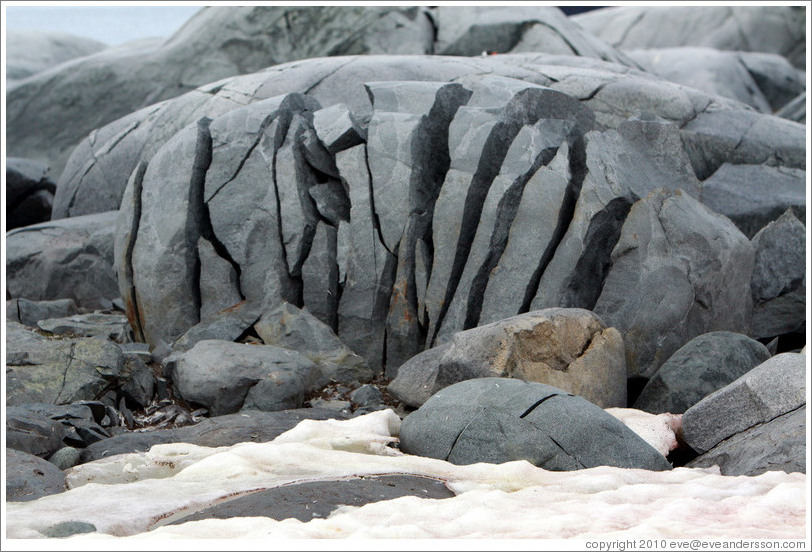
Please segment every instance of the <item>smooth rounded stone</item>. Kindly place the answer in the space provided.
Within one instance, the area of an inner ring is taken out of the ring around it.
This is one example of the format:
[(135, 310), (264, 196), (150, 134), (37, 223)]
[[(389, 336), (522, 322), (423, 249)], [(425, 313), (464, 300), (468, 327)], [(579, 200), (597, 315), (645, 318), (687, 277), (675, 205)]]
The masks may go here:
[(77, 305), (73, 299), (60, 299), (45, 301), (32, 301), (23, 298), (19, 298), (6, 301), (6, 319), (31, 327), (37, 327), (37, 321), (46, 319), (70, 316), (78, 312)]
[(694, 337), (713, 331), (747, 332), (752, 314), (752, 300), (749, 289), (754, 253), (753, 245), (728, 219), (711, 211), (697, 200), (680, 191), (667, 192), (660, 189), (633, 204), (623, 225), (619, 239), (611, 254), (609, 269), (594, 311), (609, 326), (616, 327), (623, 337), (628, 377), (651, 378), (660, 366), (675, 352)]
[(254, 325), (254, 329), (265, 344), (297, 351), (311, 360), (328, 380), (340, 382), (348, 382), (352, 381), (365, 382), (372, 379), (373, 374), (365, 359), (356, 354), (341, 341), (330, 328), (306, 309), (300, 309), (289, 303), (284, 303), (275, 309), (266, 311)]
[(679, 349), (659, 368), (649, 381), (635, 402), (634, 408), (657, 414), (662, 413), (681, 414), (711, 393), (727, 385), (770, 358), (770, 353), (763, 344), (743, 334), (722, 331), (707, 333), (694, 338)]
[(78, 521), (69, 521), (56, 524), (43, 530), (42, 533), (45, 537), (52, 538), (64, 538), (79, 534), (83, 534), (96, 532), (96, 526), (90, 523)]
[(62, 335), (88, 337), (97, 337), (118, 342), (132, 341), (132, 332), (126, 315), (98, 311), (93, 313), (75, 314), (67, 317), (55, 318), (48, 318), (37, 321), (37, 327), (45, 332), (57, 335)]
[(683, 46), (709, 47), (723, 50), (765, 52), (779, 54), (789, 59), (792, 64), (800, 69), (805, 68), (805, 20), (804, 9), (799, 6), (625, 6), (597, 10), (573, 16), (572, 20), (589, 32), (613, 46), (624, 50), (646, 48), (659, 48)]
[(704, 468), (718, 466), (722, 475), (733, 476), (755, 476), (770, 471), (798, 472), (806, 473), (806, 429), (808, 418), (805, 404), (801, 407), (735, 434), (717, 444), (713, 448), (686, 464), (687, 468)]
[(449, 498), (455, 496), (441, 480), (415, 475), (380, 475), (340, 480), (298, 483), (250, 493), (173, 520), (170, 524), (209, 519), (222, 519), (259, 516), (280, 520), (292, 518), (305, 522), (318, 518), (327, 518), (333, 511), (342, 506), (359, 507), (370, 503), (407, 496), (435, 499)]
[(238, 413), (206, 418), (196, 424), (179, 428), (161, 429), (145, 432), (130, 432), (114, 436), (101, 442), (94, 443), (82, 450), (82, 463), (121, 454), (148, 451), (153, 445), (169, 443), (188, 443), (208, 447), (230, 446), (242, 442), (268, 442), (297, 425), (301, 420), (345, 419), (349, 416), (338, 411), (319, 408), (303, 408), (272, 412), (265, 412), (257, 410), (246, 410)]
[(412, 358), (399, 368), (397, 376), (388, 387), (389, 391), (409, 406), (419, 406), (440, 389), (461, 381), (475, 378), (502, 377), (549, 384), (575, 395), (579, 395), (601, 407), (626, 406), (626, 368), (622, 338), (615, 328), (606, 327), (598, 316), (584, 309), (546, 309), (531, 312), (454, 334), (450, 342), (441, 351), (430, 349)]
[(305, 393), (313, 389), (323, 379), (316, 365), (305, 356), (295, 351), (269, 345), (251, 345), (218, 340), (203, 340), (178, 357), (171, 377), (179, 394), (186, 402), (206, 407), (212, 416), (234, 413), (242, 409), (255, 409), (267, 411), (283, 410), (301, 407)]
[(6, 329), (7, 363), (6, 374), (7, 390), (6, 405), (13, 406), (36, 402), (55, 404), (67, 404), (79, 401), (97, 401), (112, 388), (119, 388), (127, 379), (124, 355), (115, 344), (93, 338), (64, 339), (60, 340), (49, 339), (14, 322), (7, 322)]
[[(49, 160), (55, 175), (60, 174), (73, 147), (92, 131), (134, 111), (230, 76), (250, 73), (285, 62), (323, 56), (374, 53), (431, 54), (433, 35), (431, 20), (421, 7), (315, 6), (215, 6), (200, 10), (181, 28), (163, 42), (137, 41), (106, 50), (29, 78), (9, 92), (7, 111), (10, 155)], [(79, 209), (93, 202), (87, 194), (73, 210), (67, 209), (60, 216), (87, 214)], [(66, 209), (77, 189), (69, 187), (62, 190)], [(104, 210), (117, 208), (101, 198)], [(130, 132), (145, 131), (136, 125)], [(104, 101), (114, 94), (115, 102)], [(104, 151), (104, 141), (97, 148)], [(94, 176), (101, 182), (101, 173)]]
[[(738, 100), (764, 113), (773, 113), (805, 88), (802, 71), (791, 66), (783, 56), (764, 54), (753, 54), (760, 57), (747, 64), (745, 60), (748, 53), (723, 51), (710, 48), (682, 47), (628, 51), (628, 55), (642, 66), (670, 81), (685, 85), (712, 94)], [(785, 94), (778, 91), (778, 86), (789, 90)], [(751, 67), (758, 64), (764, 67), (754, 67), (751, 73)]]
[(747, 237), (752, 239), (758, 231), (777, 219), (790, 208), (800, 220), (805, 220), (806, 206), (806, 170), (764, 165), (734, 164), (725, 163), (702, 183), (702, 202), (713, 210), (730, 218)]
[(360, 387), (350, 394), (350, 400), (353, 405), (359, 408), (375, 408), (381, 405), (382, 394), (380, 390), (374, 385), (367, 384)]
[(806, 308), (805, 277), (806, 271), (805, 248), (807, 233), (804, 224), (788, 209), (782, 216), (761, 229), (754, 237), (752, 241), (756, 251), (751, 287), (754, 302), (753, 323), (750, 334), (757, 338), (765, 338), (802, 330), (806, 323)]
[(117, 210), (65, 220), (46, 222), (10, 231), (6, 235), (6, 286), (11, 298), (24, 298), (34, 301), (64, 299), (73, 299), (78, 306), (94, 309), (112, 307), (111, 301), (119, 296), (118, 282), (113, 264), (113, 238), (116, 224)]
[(47, 460), (62, 470), (65, 470), (81, 463), (81, 450), (73, 447), (66, 446), (59, 449), (50, 456)]
[(9, 30), (7, 35), (6, 54), (7, 62), (6, 75), (9, 86), (20, 80), (75, 58), (91, 55), (107, 48), (107, 44), (88, 38), (60, 32), (39, 30), (35, 31), (25, 30)]
[(48, 461), (33, 455), (7, 447), (6, 452), (5, 472), (6, 500), (12, 502), (30, 501), (45, 496), (62, 492), (66, 490), (66, 476), (60, 469)]
[(683, 417), (683, 435), (686, 443), (699, 453), (706, 452), (721, 442), (758, 424), (762, 424), (798, 408), (806, 403), (806, 356), (798, 353), (782, 353), (767, 360), (726, 386), (707, 396), (686, 411)]
[(551, 471), (568, 471), (604, 465), (653, 470), (670, 470), (671, 466), (661, 454), (619, 420), (585, 399), (568, 394), (552, 386), (506, 378), (482, 378), (461, 382), (439, 391), (403, 421), (400, 431), (401, 450), (409, 454), (441, 459), (457, 464), (494, 463), (522, 460)]
[(6, 229), (9, 230), (50, 220), (56, 184), (47, 175), (49, 169), (48, 165), (27, 159), (10, 157), (6, 160)]

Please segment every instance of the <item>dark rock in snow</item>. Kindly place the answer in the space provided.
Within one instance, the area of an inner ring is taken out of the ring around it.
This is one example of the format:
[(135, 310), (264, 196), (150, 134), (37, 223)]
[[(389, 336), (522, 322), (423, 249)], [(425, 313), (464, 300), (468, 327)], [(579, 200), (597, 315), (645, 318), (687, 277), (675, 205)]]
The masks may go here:
[(666, 412), (680, 414), (697, 403), (704, 397), (734, 381), (771, 357), (766, 347), (757, 341), (744, 335), (730, 332), (710, 332), (694, 338), (679, 349), (663, 364), (651, 378), (634, 404), (634, 408), (657, 414)]
[(420, 408), (405, 419), (400, 429), (401, 449), (410, 454), (442, 459), (457, 464), (470, 464), (480, 462), (500, 463), (517, 460), (526, 460), (537, 466), (554, 471), (568, 471), (604, 465), (655, 470), (669, 470), (671, 466), (663, 456), (621, 422), (590, 402), (547, 385), (503, 378), (481, 378), (462, 382), (439, 391)]
[(5, 472), (6, 500), (12, 502), (18, 502), (34, 500), (41, 497), (62, 492), (66, 490), (65, 474), (58, 468), (48, 461), (22, 451), (6, 448)]

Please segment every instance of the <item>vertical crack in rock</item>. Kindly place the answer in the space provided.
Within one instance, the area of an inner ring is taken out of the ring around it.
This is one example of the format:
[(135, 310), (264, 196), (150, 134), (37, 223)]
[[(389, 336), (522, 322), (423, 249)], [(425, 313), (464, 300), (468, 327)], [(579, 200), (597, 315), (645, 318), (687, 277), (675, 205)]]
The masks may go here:
[(543, 149), (537, 154), (531, 168), (514, 181), (500, 200), (497, 210), (496, 221), (490, 240), (488, 255), (474, 277), (468, 295), (467, 306), (463, 329), (469, 329), (477, 326), (483, 305), (483, 298), (491, 272), (498, 264), (506, 248), (511, 226), (516, 216), (524, 189), (529, 180), (540, 168), (549, 164), (558, 151), (557, 147)]
[(620, 237), (622, 228), (633, 203), (631, 199), (621, 196), (612, 200), (592, 218), (585, 236), (583, 254), (578, 260), (564, 292), (561, 306), (568, 308), (581, 308), (593, 311), (601, 292), (611, 263), (611, 254)]
[(198, 250), (198, 239), (203, 235), (204, 217), (211, 226), (204, 200), (204, 190), (206, 173), (211, 163), (212, 157), (212, 139), (209, 127), (212, 120), (207, 117), (202, 117), (197, 124), (197, 135), (189, 189), (189, 198), (187, 208), (187, 221), (185, 229), (186, 247), (185, 256), (190, 275), (189, 287), (194, 305), (197, 312), (198, 322), (200, 317), (201, 299), (200, 273), (201, 265)]
[(528, 313), (538, 290), (543, 275), (565, 235), (572, 221), (577, 201), (585, 178), (588, 171), (586, 164), (586, 145), (583, 135), (578, 135), (570, 144), (570, 180), (563, 199), (557, 223), (551, 239), (542, 255), (526, 289), (523, 301), (518, 314)]
[(471, 424), (484, 413), (489, 409), (483, 407), (476, 415), (472, 416), (468, 422), (460, 431), (454, 439), (444, 459), (445, 461), (449, 461), (449, 459), (454, 450), (454, 448), (461, 437)]
[(142, 209), (142, 199), (143, 181), (147, 168), (147, 162), (140, 162), (136, 169), (133, 182), (133, 211), (129, 239), (126, 245), (124, 255), (124, 279), (129, 288), (128, 297), (125, 297), (125, 310), (136, 341), (141, 342), (145, 341), (142, 325), (140, 309), (139, 309), (137, 292), (134, 281), (133, 258), (133, 252), (139, 229)]
[(579, 464), (582, 468), (586, 469), (587, 467), (577, 458), (571, 454), (558, 443), (552, 436), (548, 435), (548, 438), (565, 454)]
[(76, 360), (74, 356), (74, 351), (76, 342), (72, 341), (70, 343), (70, 350), (68, 354), (68, 363), (63, 373), (62, 383), (61, 384), (60, 389), (56, 396), (54, 400), (54, 404), (60, 404), (60, 398), (64, 389), (67, 379), (67, 374), (71, 367), (73, 361)]
[(387, 246), (383, 238), (381, 227), (380, 218), (375, 208), (375, 201), (373, 184), (372, 173), (369, 161), (369, 148), (365, 148), (365, 158), (366, 168), (369, 176), (368, 180), (369, 190), (369, 198), (372, 222), (374, 230), (380, 243), (381, 243), (388, 253), (392, 254), (392, 251)]

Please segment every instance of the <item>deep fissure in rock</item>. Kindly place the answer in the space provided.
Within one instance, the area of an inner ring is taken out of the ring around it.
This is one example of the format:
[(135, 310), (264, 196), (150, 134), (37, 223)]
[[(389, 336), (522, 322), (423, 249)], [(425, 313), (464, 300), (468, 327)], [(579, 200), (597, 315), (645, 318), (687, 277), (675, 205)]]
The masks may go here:
[(195, 323), (199, 321), (202, 302), (200, 281), (201, 277), (201, 265), (198, 248), (198, 241), (202, 234), (205, 204), (204, 199), (205, 177), (212, 160), (212, 139), (210, 131), (211, 118), (203, 117), (197, 122), (197, 136), (189, 186), (189, 195), (185, 231), (186, 248), (184, 253), (186, 266), (190, 268), (189, 287), (191, 293), (193, 305), (197, 313)]
[(124, 279), (129, 285), (129, 297), (124, 299), (130, 304), (125, 305), (125, 311), (134, 334), (135, 341), (145, 342), (145, 338), (143, 333), (141, 317), (137, 297), (137, 292), (134, 281), (133, 258), (133, 252), (139, 229), (142, 210), (142, 200), (143, 180), (148, 166), (147, 162), (140, 162), (136, 169), (133, 182), (133, 212), (129, 239), (124, 252)]

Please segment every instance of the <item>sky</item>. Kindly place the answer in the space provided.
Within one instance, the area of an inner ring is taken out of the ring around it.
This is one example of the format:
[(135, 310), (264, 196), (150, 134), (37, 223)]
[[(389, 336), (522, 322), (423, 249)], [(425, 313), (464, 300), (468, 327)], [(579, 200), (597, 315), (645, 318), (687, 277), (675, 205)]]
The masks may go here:
[(198, 5), (182, 6), (161, 5), (145, 6), (124, 6), (110, 5), (88, 6), (74, 6), (66, 5), (52, 6), (8, 5), (6, 9), (6, 30), (43, 30), (63, 32), (94, 39), (109, 45), (115, 45), (141, 38), (170, 36), (202, 7)]

